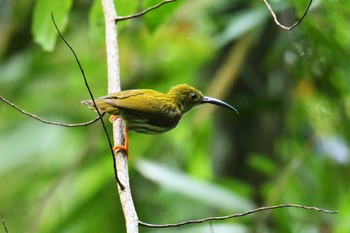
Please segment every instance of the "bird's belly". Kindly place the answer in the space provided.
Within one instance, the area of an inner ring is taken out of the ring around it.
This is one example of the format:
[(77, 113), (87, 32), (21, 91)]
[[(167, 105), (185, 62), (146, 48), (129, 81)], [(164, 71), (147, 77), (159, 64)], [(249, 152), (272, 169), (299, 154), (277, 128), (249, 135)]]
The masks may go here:
[(129, 131), (132, 131), (140, 133), (149, 134), (160, 134), (170, 130), (174, 128), (178, 123), (178, 121), (173, 121), (169, 122), (159, 121), (158, 122), (154, 121), (153, 122), (147, 121), (137, 121), (133, 120), (135, 121), (126, 121), (126, 124)]
[(128, 130), (140, 133), (149, 134), (159, 134), (170, 130), (169, 128), (157, 126), (151, 125), (141, 124), (143, 125), (131, 124), (133, 125), (128, 125)]

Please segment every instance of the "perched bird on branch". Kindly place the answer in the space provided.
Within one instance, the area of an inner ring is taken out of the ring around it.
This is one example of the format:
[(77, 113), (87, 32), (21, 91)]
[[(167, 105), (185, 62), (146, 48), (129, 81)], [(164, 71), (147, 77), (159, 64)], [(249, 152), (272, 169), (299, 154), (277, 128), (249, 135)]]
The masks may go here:
[[(126, 153), (128, 149), (128, 142), (127, 131), (134, 131), (139, 133), (152, 134), (159, 134), (170, 130), (176, 127), (183, 115), (193, 108), (203, 104), (208, 103), (224, 107), (237, 112), (235, 108), (228, 104), (220, 100), (210, 97), (205, 96), (198, 90), (186, 84), (180, 84), (172, 88), (165, 94), (154, 90), (146, 89), (137, 89), (118, 92), (96, 99), (95, 102), (97, 107), (101, 113), (107, 113), (112, 115), (109, 121), (114, 121), (114, 119), (119, 117), (124, 120), (126, 125), (125, 132), (125, 146), (117, 146), (112, 149), (116, 150), (124, 150)], [(92, 100), (83, 100), (81, 102), (92, 110), (96, 110)]]

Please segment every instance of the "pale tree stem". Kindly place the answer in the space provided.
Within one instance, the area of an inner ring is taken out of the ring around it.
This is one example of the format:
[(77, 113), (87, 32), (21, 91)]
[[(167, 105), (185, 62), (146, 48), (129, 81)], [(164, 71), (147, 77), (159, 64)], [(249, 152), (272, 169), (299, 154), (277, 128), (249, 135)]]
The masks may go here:
[[(115, 22), (117, 15), (113, 0), (101, 0), (105, 18), (105, 29), (108, 72), (108, 93), (117, 92), (121, 90), (120, 85), (120, 75), (119, 56), (117, 38), (117, 26)], [(118, 151), (115, 156), (115, 161), (118, 177), (124, 187), (124, 189), (118, 185), (118, 190), (125, 219), (126, 225), (127, 233), (138, 233), (138, 219), (132, 198), (129, 181), (128, 166), (128, 162), (126, 154), (122, 151)], [(113, 127), (114, 143), (116, 145), (123, 145), (124, 141), (122, 121), (119, 119), (114, 121)]]

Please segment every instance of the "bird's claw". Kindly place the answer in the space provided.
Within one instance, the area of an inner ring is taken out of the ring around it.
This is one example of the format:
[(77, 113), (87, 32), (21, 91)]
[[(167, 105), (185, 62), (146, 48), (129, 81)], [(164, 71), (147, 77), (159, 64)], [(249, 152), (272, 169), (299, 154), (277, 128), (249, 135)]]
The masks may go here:
[(112, 115), (109, 117), (109, 122), (112, 123), (118, 118), (118, 116)]
[(116, 152), (122, 151), (125, 152), (125, 153), (128, 158), (128, 147), (124, 145), (125, 146), (120, 145), (116, 145), (118, 146), (113, 147), (113, 150)]

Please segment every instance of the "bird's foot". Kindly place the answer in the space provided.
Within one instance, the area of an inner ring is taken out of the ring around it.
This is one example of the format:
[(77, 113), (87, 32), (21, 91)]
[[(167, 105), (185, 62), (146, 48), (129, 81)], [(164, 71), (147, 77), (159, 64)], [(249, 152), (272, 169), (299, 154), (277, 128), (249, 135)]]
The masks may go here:
[[(128, 127), (124, 126), (124, 132), (125, 140), (124, 145), (118, 145), (113, 147), (113, 150), (116, 152), (120, 151), (124, 151), (126, 155), (127, 159), (128, 158), (129, 150), (128, 152), (129, 144), (128, 133), (127, 128)], [(114, 117), (118, 118), (119, 117), (115, 116)], [(112, 118), (113, 116), (109, 117)]]
[(123, 151), (126, 155), (127, 159), (128, 157), (128, 146), (124, 145), (116, 145), (118, 146), (114, 146), (113, 149), (115, 152)]
[(119, 118), (119, 117), (115, 115), (111, 115), (109, 118), (109, 122), (112, 123), (118, 118)]

